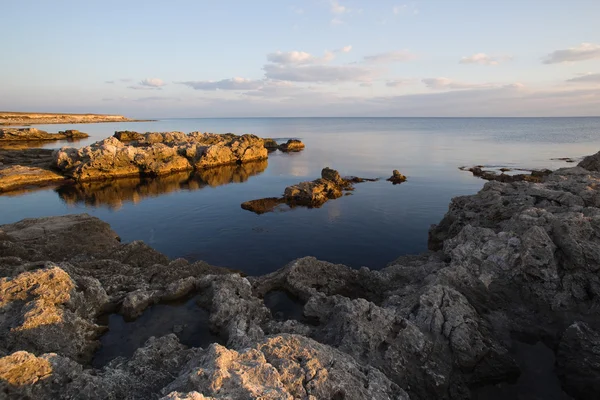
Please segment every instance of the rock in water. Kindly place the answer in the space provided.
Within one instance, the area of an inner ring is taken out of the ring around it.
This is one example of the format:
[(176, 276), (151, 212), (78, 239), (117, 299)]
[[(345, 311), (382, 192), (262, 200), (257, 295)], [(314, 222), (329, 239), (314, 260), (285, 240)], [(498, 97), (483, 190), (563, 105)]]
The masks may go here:
[(279, 150), (283, 151), (284, 152), (297, 152), (303, 150), (305, 147), (304, 143), (299, 140), (295, 139), (289, 139), (286, 143), (279, 145)]
[(90, 135), (76, 130), (65, 130), (55, 134), (34, 128), (0, 128), (0, 141), (42, 141), (53, 140), (76, 139), (86, 138)]
[(321, 175), (322, 179), (324, 179), (335, 183), (339, 183), (343, 181), (338, 171), (335, 170), (328, 167), (327, 167), (322, 170)]
[(585, 157), (578, 165), (580, 167), (590, 171), (600, 172), (600, 152), (596, 153), (596, 154)]
[[(266, 159), (267, 152), (261, 139), (253, 135), (238, 136), (229, 134), (221, 135), (192, 133), (188, 135), (178, 132), (135, 134), (128, 132), (117, 132), (115, 136), (79, 149), (65, 148), (56, 151), (54, 155), (54, 166), (68, 176), (78, 181), (87, 181), (130, 176), (156, 176), (194, 169), (199, 170), (212, 167)], [(116, 136), (124, 137), (128, 139), (135, 137), (136, 141), (126, 144), (118, 140)]]
[(397, 170), (393, 170), (393, 175), (389, 178), (386, 180), (392, 182), (394, 185), (397, 184), (405, 182), (407, 179), (406, 177)]
[(263, 138), (264, 144), (264, 146), (267, 150), (272, 151), (277, 150), (279, 146), (277, 142), (274, 139), (270, 138), (265, 138), (264, 140)]

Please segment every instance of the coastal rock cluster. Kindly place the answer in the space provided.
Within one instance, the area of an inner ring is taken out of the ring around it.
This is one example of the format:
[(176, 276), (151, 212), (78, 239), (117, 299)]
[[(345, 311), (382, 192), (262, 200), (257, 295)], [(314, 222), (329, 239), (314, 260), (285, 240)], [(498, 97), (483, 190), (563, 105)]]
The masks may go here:
[(354, 177), (348, 178), (342, 178), (337, 170), (326, 167), (321, 171), (321, 178), (311, 181), (302, 182), (285, 188), (283, 197), (273, 197), (247, 201), (240, 205), (243, 209), (260, 214), (273, 211), (281, 205), (285, 204), (290, 207), (301, 206), (315, 208), (319, 207), (329, 200), (342, 197), (344, 192), (353, 190), (353, 184), (368, 181), (374, 181), (377, 179), (367, 179)]
[[(81, 148), (64, 147), (58, 150), (11, 148), (0, 148), (0, 192), (12, 190), (26, 186), (38, 186), (46, 184), (73, 181), (80, 183), (118, 178), (144, 178), (168, 175), (184, 171), (208, 171), (210, 168), (248, 163), (265, 161), (268, 156), (267, 144), (264, 140), (254, 135), (217, 134), (194, 132), (187, 134), (181, 132), (143, 133), (128, 131), (119, 131), (112, 137)], [(33, 128), (17, 129), (9, 128), (0, 130), (0, 142), (15, 143), (17, 137), (21, 142), (86, 137), (87, 135), (73, 129), (53, 135)], [(299, 140), (291, 139), (278, 147), (289, 147), (297, 151), (305, 147)], [(212, 175), (209, 171), (201, 175)]]
[[(519, 378), (522, 368), (514, 352), (516, 342), (543, 343), (555, 357), (556, 376), (562, 384), (564, 398), (595, 399), (600, 391), (600, 321), (597, 317), (600, 295), (600, 152), (574, 167), (557, 170), (537, 182), (488, 182), (478, 194), (454, 198), (444, 219), (431, 229), (429, 253), (401, 257), (382, 270), (354, 269), (305, 256), (266, 276), (251, 277), (203, 263), (169, 259), (141, 242), (122, 244), (107, 224), (86, 214), (25, 220), (0, 227), (0, 393), (9, 398), (62, 399), (414, 399), (476, 399), (480, 389), (500, 384), (497, 391)], [(208, 327), (221, 341), (197, 348), (181, 344), (175, 325), (172, 334), (151, 337), (130, 356), (120, 356), (102, 366), (90, 367), (106, 328), (102, 314), (118, 314), (130, 320), (152, 310), (155, 305), (191, 297), (208, 313)], [(288, 298), (288, 307), (276, 311), (269, 299), (275, 294)], [(321, 178), (335, 183), (340, 175), (327, 169)]]
[(89, 114), (67, 114), (14, 112), (0, 112), (0, 125), (19, 125), (42, 124), (62, 124), (85, 123), (114, 122), (132, 122), (137, 120), (130, 119), (123, 116), (117, 115)]

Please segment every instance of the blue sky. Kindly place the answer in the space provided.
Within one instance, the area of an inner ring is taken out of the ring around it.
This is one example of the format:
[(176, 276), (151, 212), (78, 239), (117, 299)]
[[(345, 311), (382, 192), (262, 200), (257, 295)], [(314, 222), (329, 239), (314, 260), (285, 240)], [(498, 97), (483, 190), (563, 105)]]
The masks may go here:
[(600, 1), (573, 0), (472, 1), (304, 0), (136, 1), (4, 0), (2, 8), (0, 75), (0, 110), (115, 113), (138, 117), (327, 116), (535, 116), (600, 115)]

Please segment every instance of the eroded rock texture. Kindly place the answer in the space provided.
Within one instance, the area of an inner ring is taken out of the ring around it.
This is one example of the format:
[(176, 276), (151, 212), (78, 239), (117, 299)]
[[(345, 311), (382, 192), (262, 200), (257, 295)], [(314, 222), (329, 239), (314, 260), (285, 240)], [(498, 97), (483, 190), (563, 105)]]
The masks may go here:
[[(480, 388), (514, 381), (522, 371), (512, 352), (515, 338), (544, 342), (556, 355), (556, 370), (565, 391), (576, 400), (597, 398), (600, 372), (598, 302), (600, 294), (600, 214), (599, 173), (581, 166), (556, 171), (539, 182), (489, 182), (478, 194), (454, 199), (444, 220), (431, 230), (430, 245), (438, 251), (399, 258), (382, 270), (354, 269), (305, 257), (265, 276), (249, 277), (201, 263), (169, 259), (140, 242), (121, 244), (108, 225), (87, 215), (44, 218), (2, 226), (0, 236), (1, 315), (0, 322), (0, 392), (10, 398), (63, 399), (424, 399), (469, 399)], [(108, 311), (133, 320), (156, 304), (192, 297), (206, 311), (208, 328), (221, 340), (204, 348), (183, 346), (174, 333), (151, 338), (130, 357), (117, 357), (101, 368), (91, 368), (89, 359), (105, 329), (97, 316)], [(329, 169), (322, 178), (335, 183), (340, 175)]]

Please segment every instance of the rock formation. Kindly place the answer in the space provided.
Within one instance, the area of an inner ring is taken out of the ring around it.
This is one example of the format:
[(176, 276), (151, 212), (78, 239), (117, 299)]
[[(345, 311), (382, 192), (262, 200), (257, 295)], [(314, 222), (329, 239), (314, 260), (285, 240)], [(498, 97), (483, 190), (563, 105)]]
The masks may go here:
[(27, 141), (40, 141), (63, 140), (72, 140), (86, 138), (90, 136), (88, 134), (75, 130), (71, 130), (61, 131), (57, 133), (49, 133), (45, 131), (34, 128), (0, 128), (0, 142)]
[(112, 122), (129, 122), (140, 121), (127, 118), (123, 116), (117, 115), (87, 114), (75, 114), (53, 113), (38, 113), (16, 112), (0, 112), (0, 125), (20, 125), (43, 124), (64, 124), (87, 123)]
[(393, 173), (391, 177), (386, 180), (389, 181), (393, 183), (394, 185), (402, 183), (406, 181), (407, 179), (406, 177), (397, 170), (393, 170)]
[(537, 170), (529, 170), (530, 174), (506, 174), (506, 173), (514, 170), (510, 168), (499, 168), (500, 174), (495, 171), (487, 169), (483, 166), (476, 166), (474, 167), (460, 167), (459, 169), (463, 171), (469, 171), (475, 176), (489, 181), (510, 182), (524, 181), (531, 182), (542, 182), (544, 178), (553, 172), (547, 169)]
[[(159, 176), (181, 171), (198, 170), (219, 166), (266, 159), (268, 151), (264, 148), (262, 139), (252, 135), (237, 136), (232, 134), (220, 135), (195, 132), (188, 135), (181, 132), (143, 133), (134, 141), (126, 144), (114, 137), (109, 138), (80, 149), (62, 148), (54, 153), (54, 166), (66, 175), (80, 182), (130, 176)], [(133, 135), (129, 131), (127, 139)]]
[[(444, 219), (430, 231), (430, 246), (438, 251), (401, 257), (382, 270), (354, 269), (305, 257), (265, 276), (249, 277), (201, 262), (171, 260), (140, 242), (122, 244), (107, 224), (87, 215), (30, 219), (0, 227), (0, 393), (9, 398), (62, 399), (297, 399), (470, 399), (476, 389), (514, 382), (522, 369), (514, 352), (516, 341), (542, 342), (556, 352), (557, 375), (566, 393), (576, 399), (597, 399), (600, 373), (600, 322), (597, 317), (600, 295), (600, 174), (589, 160), (576, 167), (557, 170), (538, 182), (488, 182), (478, 194), (454, 198)], [(134, 319), (157, 304), (193, 296), (197, 305), (208, 312), (208, 328), (222, 341), (202, 347), (185, 347), (174, 333), (149, 338), (133, 355), (117, 357), (101, 368), (90, 367), (91, 358), (106, 327), (99, 316), (108, 312)], [(274, 292), (287, 297), (294, 306), (277, 310), (269, 300)], [(321, 179), (334, 186), (338, 175), (327, 169)]]
[(303, 150), (305, 147), (304, 143), (299, 140), (295, 139), (289, 139), (287, 142), (278, 146), (279, 150), (283, 151), (284, 152), (297, 152)]
[(321, 178), (313, 181), (302, 182), (285, 188), (284, 195), (278, 198), (275, 197), (253, 200), (242, 203), (241, 207), (246, 210), (261, 214), (275, 210), (280, 205), (285, 204), (290, 207), (302, 206), (307, 207), (319, 207), (329, 200), (341, 197), (345, 191), (353, 190), (353, 184), (373, 180), (353, 177), (344, 179), (340, 175), (336, 170), (326, 167), (321, 171)]

